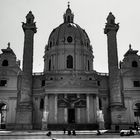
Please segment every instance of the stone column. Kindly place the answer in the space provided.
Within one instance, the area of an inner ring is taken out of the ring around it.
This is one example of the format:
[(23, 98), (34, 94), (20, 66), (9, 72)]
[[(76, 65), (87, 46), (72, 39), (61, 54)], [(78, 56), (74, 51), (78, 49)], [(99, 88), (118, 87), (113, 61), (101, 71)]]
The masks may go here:
[(54, 54), (54, 70), (56, 70), (56, 54)]
[(107, 18), (107, 21), (104, 31), (105, 34), (107, 34), (108, 52), (108, 63), (109, 75), (109, 79), (110, 95), (110, 104), (111, 108), (119, 108), (123, 107), (123, 103), (122, 99), (121, 90), (120, 77), (120, 73), (118, 67), (118, 59), (117, 42), (117, 32), (119, 28), (119, 25), (115, 23), (115, 18), (113, 14), (111, 13), (110, 12)]
[(100, 97), (96, 96), (96, 108), (97, 110), (95, 111), (99, 110), (99, 98)]
[(48, 119), (49, 115), (49, 109), (48, 105), (49, 107), (48, 100), (48, 95), (45, 95), (44, 102), (44, 107), (42, 121), (42, 130), (47, 130)]
[[(80, 120), (80, 108), (77, 108), (77, 123), (81, 123)], [(80, 95), (78, 93), (77, 97), (80, 98)]]
[(67, 108), (64, 108), (64, 120), (66, 124), (67, 122), (67, 116), (68, 118), (67, 112)]
[(99, 110), (99, 99), (97, 95), (96, 94), (95, 100), (96, 108), (95, 115), (96, 121), (98, 124), (98, 119), (97, 115)]
[(55, 114), (54, 119), (57, 124), (57, 95), (55, 93), (55, 105), (54, 103), (55, 107)]
[[(67, 123), (68, 117), (68, 113), (67, 108), (64, 108), (64, 119), (65, 123)], [(67, 96), (65, 93), (64, 97), (66, 98)]]
[(89, 94), (87, 94), (87, 100), (86, 98), (87, 102), (87, 120), (88, 124), (90, 121), (89, 114), (90, 110), (88, 109), (90, 109), (89, 98)]
[(120, 74), (120, 69), (118, 67), (118, 60), (117, 43), (117, 32), (119, 28), (119, 24), (117, 24), (115, 23), (115, 19), (114, 15), (110, 12), (107, 18), (107, 22), (105, 27), (104, 32), (107, 36), (108, 50), (108, 61), (109, 79), (109, 83), (110, 97), (109, 95), (110, 103), (111, 117), (111, 121), (112, 125), (118, 125), (119, 120), (118, 116), (122, 115), (121, 114), (121, 112), (124, 108), (124, 103), (122, 94)]
[(104, 126), (104, 116), (102, 110), (99, 109), (99, 98), (100, 97), (96, 96), (96, 101), (97, 109), (96, 113), (97, 112), (96, 114), (97, 118), (96, 116), (98, 124), (99, 125), (99, 129), (103, 129), (101, 130), (105, 129)]
[(77, 108), (77, 123), (81, 123), (80, 120), (80, 108)]
[(34, 21), (34, 17), (31, 11), (27, 14), (26, 18), (26, 22), (25, 23), (23, 22), (22, 26), (24, 33), (24, 44), (23, 61), (23, 71), (18, 76), (18, 88), (17, 86), (18, 92), (17, 96), (18, 102), (17, 100), (16, 118), (16, 129), (32, 129), (33, 127), (32, 117), (33, 119), (32, 113), (33, 115), (32, 109), (33, 111), (32, 104), (32, 78), (33, 60), (33, 53), (34, 35), (37, 31), (36, 25)]

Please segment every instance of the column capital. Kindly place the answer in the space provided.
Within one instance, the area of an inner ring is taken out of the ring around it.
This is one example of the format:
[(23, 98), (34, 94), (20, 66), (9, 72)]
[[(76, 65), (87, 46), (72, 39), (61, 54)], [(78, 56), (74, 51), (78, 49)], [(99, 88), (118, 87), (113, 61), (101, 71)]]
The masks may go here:
[(105, 25), (104, 33), (107, 34), (111, 31), (113, 31), (117, 32), (119, 28), (119, 23), (116, 24), (115, 21), (115, 16), (110, 12), (106, 20), (107, 20), (106, 27)]
[(25, 33), (26, 30), (32, 30), (35, 34), (37, 32), (36, 23), (35, 21), (34, 23), (34, 14), (33, 16), (32, 11), (29, 11), (29, 12), (26, 17), (26, 23), (22, 22), (22, 27)]
[(36, 22), (30, 24), (22, 22), (22, 26), (24, 33), (26, 30), (30, 30), (34, 32), (35, 34), (37, 32), (36, 23)]
[(113, 25), (111, 24), (106, 23), (105, 29), (104, 30), (104, 34), (107, 34), (111, 31), (115, 31), (117, 34), (117, 32), (119, 28), (119, 23), (117, 24), (114, 23)]

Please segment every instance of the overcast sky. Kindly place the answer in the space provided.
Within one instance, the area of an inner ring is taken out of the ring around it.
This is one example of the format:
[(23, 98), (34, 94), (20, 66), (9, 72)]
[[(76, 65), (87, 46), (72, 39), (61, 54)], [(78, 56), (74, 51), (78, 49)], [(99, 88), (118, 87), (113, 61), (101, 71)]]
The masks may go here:
[[(107, 17), (110, 11), (113, 13), (116, 18), (116, 23), (120, 23), (120, 28), (117, 34), (118, 48), (119, 61), (123, 59), (123, 56), (128, 49), (131, 42), (132, 48), (136, 50), (140, 50), (140, 0), (69, 0), (71, 9), (74, 14), (74, 22), (78, 24), (82, 28), (86, 31), (90, 39), (91, 43), (93, 47), (94, 59), (94, 69), (99, 72), (108, 72), (107, 55), (107, 39), (104, 33), (104, 29)], [(67, 4), (68, 0), (0, 0), (0, 49), (7, 48), (7, 43), (9, 42), (11, 43), (11, 47), (14, 51), (18, 59), (22, 61), (23, 51), (24, 34), (22, 28), (22, 23), (20, 22), (25, 22), (25, 18), (27, 14), (31, 9), (35, 17), (36, 25), (38, 29), (34, 39), (34, 72), (42, 72), (44, 65), (43, 58), (45, 45), (47, 44), (49, 35), (53, 29), (60, 25), (63, 21), (63, 15), (67, 8)]]

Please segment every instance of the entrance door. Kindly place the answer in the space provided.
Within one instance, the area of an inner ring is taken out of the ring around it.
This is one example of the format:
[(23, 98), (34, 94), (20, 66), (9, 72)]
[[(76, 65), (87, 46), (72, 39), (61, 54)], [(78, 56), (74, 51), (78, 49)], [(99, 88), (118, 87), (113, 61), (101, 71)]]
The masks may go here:
[(75, 109), (68, 109), (68, 123), (75, 123)]

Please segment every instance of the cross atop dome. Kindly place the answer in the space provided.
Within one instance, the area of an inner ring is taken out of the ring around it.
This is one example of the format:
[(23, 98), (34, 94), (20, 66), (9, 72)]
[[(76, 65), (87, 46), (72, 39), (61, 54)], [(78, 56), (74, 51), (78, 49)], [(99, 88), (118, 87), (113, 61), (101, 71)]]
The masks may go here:
[(7, 45), (9, 46), (6, 48), (10, 48), (10, 42), (9, 41)]
[(70, 2), (68, 2), (68, 8), (70, 8)]
[(129, 46), (129, 50), (132, 50), (131, 45), (130, 43)]

